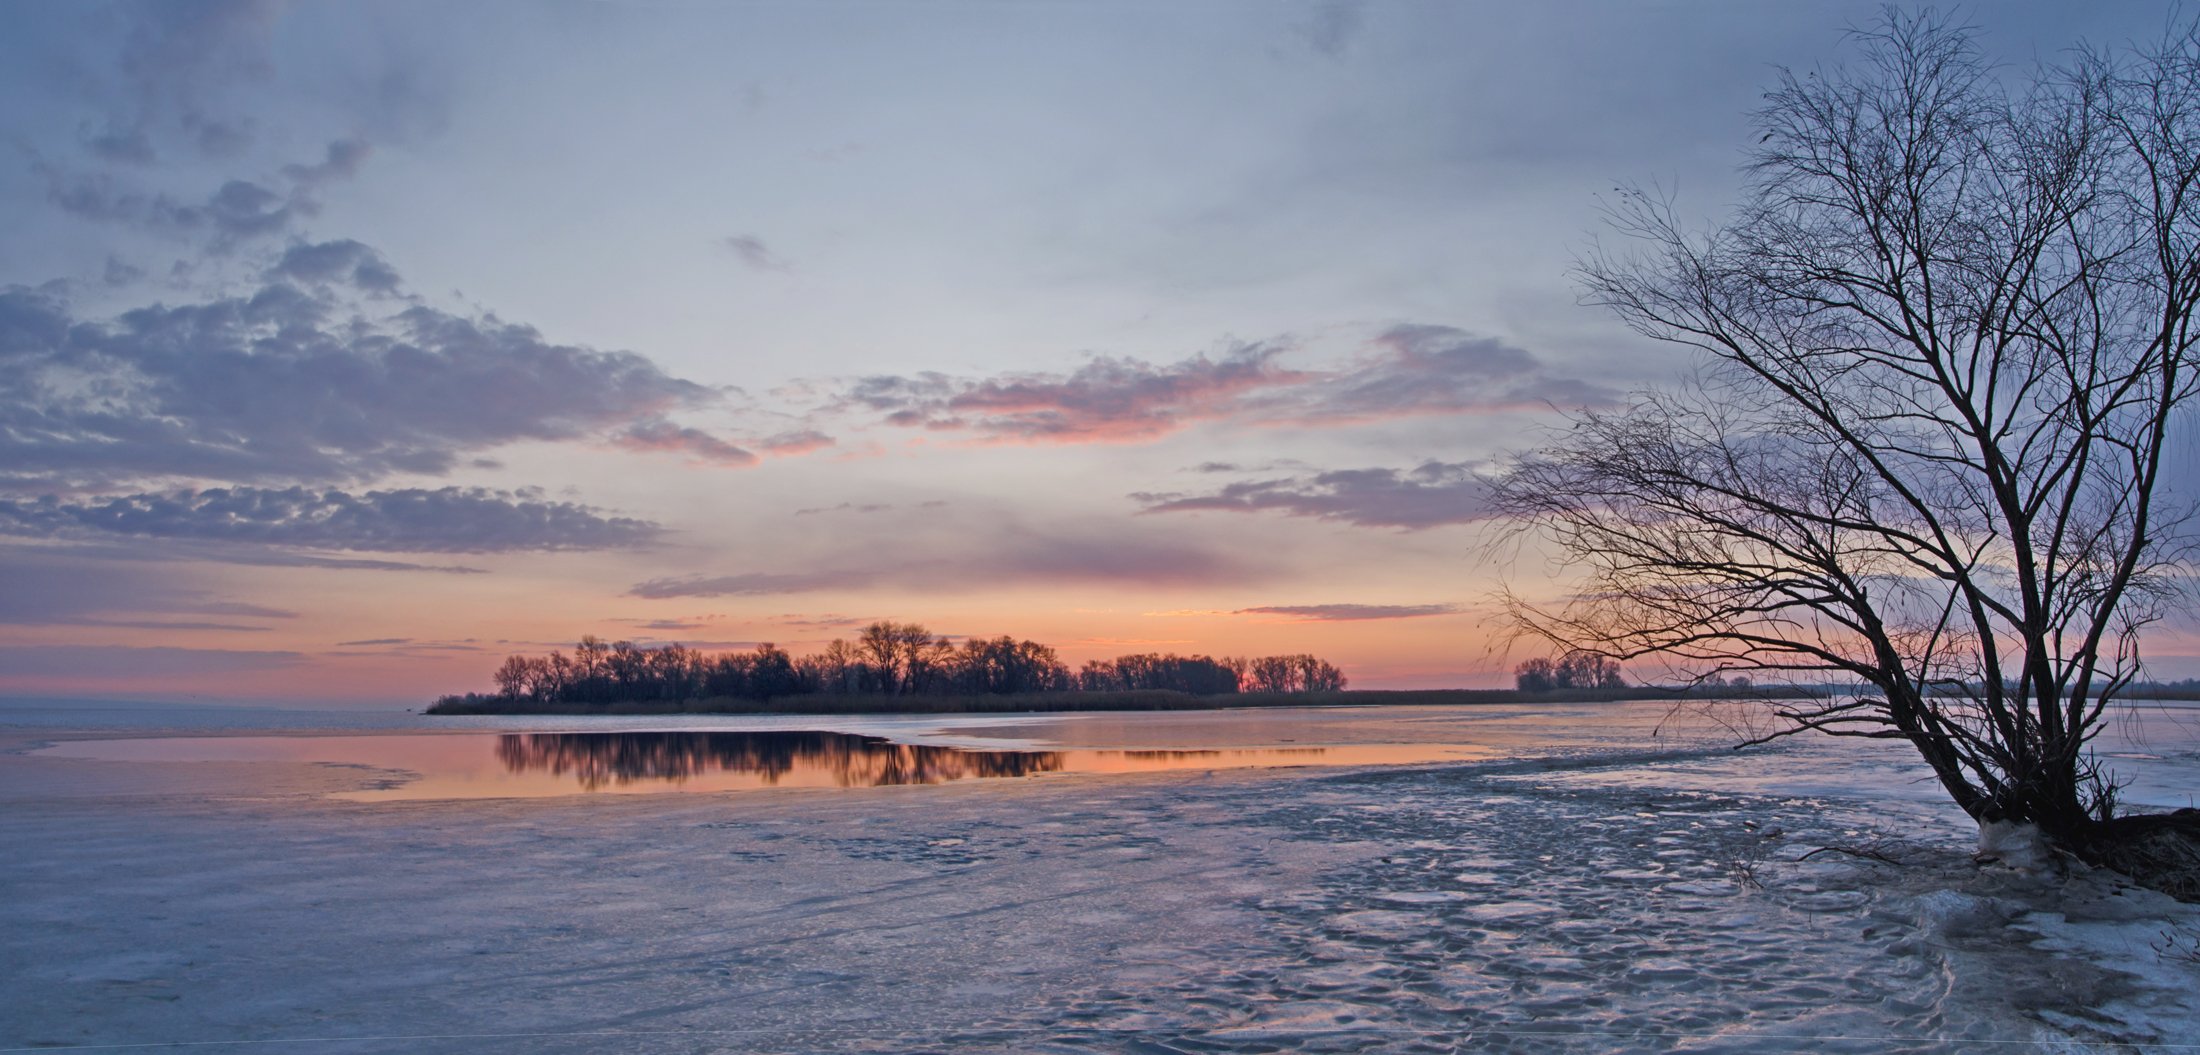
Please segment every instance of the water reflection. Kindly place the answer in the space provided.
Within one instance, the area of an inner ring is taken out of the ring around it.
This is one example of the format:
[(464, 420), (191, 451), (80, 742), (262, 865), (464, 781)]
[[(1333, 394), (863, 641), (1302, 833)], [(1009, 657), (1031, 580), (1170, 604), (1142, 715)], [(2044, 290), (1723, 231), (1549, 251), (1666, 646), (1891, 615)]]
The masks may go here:
[[(583, 790), (594, 791), (641, 782), (681, 782), (717, 773), (751, 776), (770, 786), (796, 771), (827, 773), (842, 787), (932, 784), (975, 778), (1019, 777), (1063, 770), (1065, 755), (1054, 751), (969, 750), (941, 746), (898, 744), (879, 737), (827, 732), (763, 731), (757, 732), (558, 733), (502, 735), (495, 754), (512, 774), (544, 773), (574, 779)], [(1186, 757), (1217, 752), (1138, 752), (1144, 754)]]
[(1064, 773), (1119, 774), (1254, 767), (1409, 764), (1485, 757), (1488, 749), (1464, 744), (1404, 743), (1141, 749), (1071, 748), (1056, 750), (970, 748), (896, 743), (878, 736), (826, 731), (734, 731), (730, 730), (356, 736), (195, 737), (71, 741), (38, 750), (39, 755), (143, 763), (233, 762), (302, 764), (324, 768), (315, 774), (287, 779), (354, 781), (367, 772), (371, 787), (329, 792), (340, 798), (363, 801), (555, 796), (582, 793), (704, 793), (780, 787), (864, 788)]

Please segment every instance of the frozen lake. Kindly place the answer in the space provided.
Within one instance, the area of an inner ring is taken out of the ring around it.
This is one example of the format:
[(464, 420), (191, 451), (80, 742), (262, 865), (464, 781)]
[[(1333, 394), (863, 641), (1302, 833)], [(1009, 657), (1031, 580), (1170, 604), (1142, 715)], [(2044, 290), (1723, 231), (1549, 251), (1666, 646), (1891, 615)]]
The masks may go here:
[[(2174, 1051), (2200, 1033), (2200, 912), (2095, 875), (2058, 885), (1970, 862), (1974, 831), (1900, 750), (1813, 737), (1735, 753), (1729, 728), (1646, 704), (960, 717), (508, 719), (123, 705), (87, 713), (56, 705), (0, 706), (0, 972), (0, 1047), (192, 1044), (214, 1050), (529, 1052), (884, 1051), (1797, 1051), (2083, 1050), (2116, 1042)], [(2200, 741), (2189, 708), (2136, 711), (2101, 744), (2133, 781), (2127, 801), (2182, 807), (2200, 790)], [(865, 778), (720, 792), (691, 786), (729, 760), (779, 762), (807, 743)], [(429, 796), (428, 750), (565, 782), (546, 797)], [(884, 758), (1016, 759), (1025, 776), (872, 784)], [(1140, 772), (1030, 768), (1031, 759), (1190, 754), (1191, 767)], [(622, 766), (659, 793), (590, 794), (573, 782), (585, 770), (614, 788)]]

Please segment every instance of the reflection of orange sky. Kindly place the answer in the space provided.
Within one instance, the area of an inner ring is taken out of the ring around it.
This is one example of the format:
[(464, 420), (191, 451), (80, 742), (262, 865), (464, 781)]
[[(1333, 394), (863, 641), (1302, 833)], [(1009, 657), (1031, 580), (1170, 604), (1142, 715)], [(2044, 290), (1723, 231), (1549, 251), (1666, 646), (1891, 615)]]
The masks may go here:
[[(798, 751), (781, 760), (781, 766), (730, 765), (707, 751), (710, 739), (738, 739), (752, 734), (434, 735), (270, 737), (192, 737), (74, 741), (40, 750), (49, 757), (144, 763), (244, 762), (364, 766), (408, 775), (390, 786), (336, 795), (361, 802), (495, 797), (530, 798), (585, 794), (701, 793), (782, 788), (840, 788), (1066, 774), (1117, 774), (1258, 767), (1408, 764), (1489, 757), (1490, 749), (1468, 744), (1367, 744), (1250, 747), (1201, 750), (1089, 750), (991, 752), (884, 744), (855, 747), (864, 737), (796, 732), (755, 735), (822, 739), (825, 750)], [(698, 752), (672, 772), (596, 772), (559, 752), (568, 746), (584, 757), (591, 740), (620, 739), (675, 739), (669, 750)], [(908, 759), (915, 752), (929, 760), (892, 777), (884, 758)]]

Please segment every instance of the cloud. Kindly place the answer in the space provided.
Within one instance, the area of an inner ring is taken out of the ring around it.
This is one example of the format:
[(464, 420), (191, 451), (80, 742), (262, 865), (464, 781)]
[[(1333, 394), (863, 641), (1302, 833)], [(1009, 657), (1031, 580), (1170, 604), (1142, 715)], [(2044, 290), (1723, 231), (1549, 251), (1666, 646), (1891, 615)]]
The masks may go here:
[(124, 620), (97, 618), (84, 618), (62, 621), (58, 620), (48, 621), (47, 625), (63, 624), (77, 626), (134, 629), (193, 631), (257, 632), (266, 632), (271, 628), (263, 626), (200, 621), (154, 620)]
[(833, 446), (837, 443), (832, 437), (815, 430), (800, 430), (776, 434), (759, 441), (757, 445), (766, 453), (777, 456), (788, 457), (810, 453)]
[(103, 281), (110, 286), (124, 286), (135, 282), (144, 277), (145, 273), (143, 269), (126, 262), (110, 253), (103, 268)]
[(231, 600), (208, 588), (207, 581), (215, 579), (201, 570), (166, 562), (109, 563), (68, 547), (10, 545), (0, 547), (0, 620), (1, 625), (57, 625), (176, 629), (261, 629), (238, 620), (286, 620), (298, 617), (295, 611)]
[(85, 139), (85, 147), (97, 158), (108, 163), (144, 166), (153, 164), (156, 159), (156, 152), (148, 135), (140, 128), (123, 129), (111, 127), (104, 131), (90, 135)]
[(209, 602), (198, 606), (194, 610), (202, 613), (234, 616), (277, 619), (289, 619), (298, 617), (298, 612), (266, 606), (240, 602)]
[(364, 291), (387, 294), (396, 292), (401, 283), (400, 276), (375, 249), (353, 240), (346, 239), (313, 244), (292, 245), (269, 271), (270, 276), (313, 285), (347, 284)]
[(1130, 496), (1144, 505), (1144, 513), (1207, 511), (1252, 512), (1268, 511), (1369, 526), (1417, 529), (1471, 522), (1490, 515), (1487, 488), (1467, 464), (1430, 461), (1408, 471), (1374, 468), (1323, 472), (1301, 477), (1235, 482), (1211, 494), (1139, 493)]
[(679, 426), (659, 419), (637, 424), (613, 435), (610, 440), (614, 446), (631, 451), (658, 451), (683, 453), (693, 462), (729, 467), (745, 467), (754, 465), (760, 460), (756, 454), (697, 429)]
[(312, 166), (288, 165), (289, 185), (245, 178), (229, 178), (203, 198), (180, 198), (170, 193), (143, 190), (109, 172), (75, 171), (40, 159), (31, 168), (46, 181), (48, 202), (65, 212), (89, 220), (133, 226), (160, 233), (179, 235), (212, 235), (207, 249), (225, 254), (247, 241), (288, 231), (298, 220), (315, 215), (321, 210), (316, 190), (356, 168), (326, 161)]
[(663, 533), (657, 525), (641, 520), (604, 516), (591, 507), (478, 488), (404, 489), (355, 494), (295, 487), (282, 489), (240, 488), (186, 490), (67, 502), (51, 497), (27, 501), (0, 500), (0, 532), (38, 537), (89, 537), (112, 536), (204, 540), (347, 550), (462, 553), (630, 548), (651, 544)]
[[(714, 401), (712, 390), (665, 374), (641, 355), (550, 343), (531, 327), (415, 306), (384, 318), (344, 312), (341, 302), (277, 280), (251, 294), (179, 305), (153, 304), (104, 320), (80, 319), (49, 290), (0, 289), (0, 463), (10, 467), (14, 490), (103, 487), (148, 479), (331, 483), (399, 472), (443, 473), (472, 451), (518, 440), (568, 440), (657, 420), (662, 411)], [(380, 283), (384, 264), (367, 246), (340, 242), (293, 248), (276, 267), (304, 275), (347, 275), (351, 282)]]
[(1274, 423), (1332, 424), (1521, 407), (1607, 405), (1619, 400), (1618, 392), (1551, 373), (1533, 354), (1493, 338), (1479, 337), (1448, 326), (1399, 325), (1371, 341), (1371, 350), (1345, 369), (1324, 375), (1319, 381), (1286, 391), (1252, 410)]
[(714, 576), (692, 576), (659, 578), (635, 584), (628, 592), (631, 596), (653, 599), (685, 597), (762, 596), (802, 593), (830, 589), (862, 586), (875, 581), (867, 572), (768, 573), (756, 572)]
[(1323, 0), (1314, 7), (1308, 21), (1298, 27), (1301, 36), (1314, 51), (1332, 59), (1341, 58), (1359, 32), (1364, 16), (1361, 0)]
[(183, 101), (223, 82), (266, 73), (268, 49), (274, 27), (289, 5), (287, 0), (208, 0), (181, 5), (163, 0), (137, 0), (117, 5), (127, 25), (118, 65), (138, 88), (146, 105)]
[[(358, 135), (334, 139), (309, 161), (280, 164), (249, 156), (257, 140), (283, 144), (289, 136), (262, 136), (259, 119), (232, 111), (254, 103), (233, 90), (272, 72), (271, 44), (287, 3), (277, 0), (127, 0), (101, 6), (50, 42), (58, 55), (80, 50), (75, 37), (96, 36), (102, 44), (119, 39), (111, 64), (86, 58), (69, 63), (68, 79), (89, 109), (69, 115), (85, 152), (81, 157), (22, 141), (52, 206), (85, 219), (126, 225), (168, 236), (207, 237), (201, 248), (222, 254), (246, 242), (287, 231), (319, 212), (319, 192), (356, 175), (372, 150)], [(195, 153), (236, 168), (207, 189), (207, 166), (171, 155)], [(365, 114), (346, 114), (347, 124)]]
[(1143, 537), (1076, 528), (1037, 530), (1012, 523), (940, 537), (903, 539), (897, 546), (907, 557), (883, 562), (876, 556), (877, 546), (852, 547), (846, 556), (800, 570), (664, 577), (635, 584), (628, 594), (648, 598), (790, 595), (842, 589), (895, 589), (949, 593), (1031, 586), (1071, 585), (1158, 588), (1242, 585), (1268, 578), (1272, 569), (1233, 551), (1210, 548), (1163, 535)]
[(837, 405), (879, 412), (887, 424), (969, 434), (988, 441), (1048, 443), (1122, 442), (1152, 440), (1203, 421), (1224, 421), (1247, 427), (1345, 426), (1405, 418), (1558, 405), (1605, 405), (1619, 398), (1612, 390), (1555, 374), (1526, 350), (1449, 327), (1405, 324), (1383, 332), (1349, 363), (1327, 370), (1289, 369), (1277, 361), (1289, 348), (1283, 341), (1240, 346), (1214, 359), (1203, 355), (1162, 366), (1131, 358), (1101, 357), (1068, 374), (1018, 373), (985, 379), (960, 379), (932, 372), (864, 377), (844, 387)]
[[(26, 144), (52, 204), (79, 217), (131, 225), (164, 234), (212, 235), (206, 248), (221, 253), (245, 241), (290, 229), (319, 211), (317, 192), (357, 175), (373, 148), (356, 134), (334, 139), (312, 160), (278, 165), (262, 163), (258, 172), (233, 173), (210, 192), (158, 186), (164, 178), (202, 178), (206, 168), (168, 156), (180, 151), (229, 162), (245, 159), (256, 141), (284, 142), (286, 135), (262, 136), (261, 119), (245, 110), (257, 102), (236, 90), (273, 73), (272, 48), (287, 0), (123, 0), (98, 6), (88, 17), (59, 20), (50, 48), (58, 55), (79, 52), (86, 38), (111, 56), (104, 62), (86, 55), (70, 63), (67, 80), (90, 110), (72, 115), (91, 170), (79, 170), (62, 155)], [(341, 117), (349, 125), (372, 124), (388, 103), (369, 100)]]
[(188, 234), (206, 232), (216, 236), (214, 248), (226, 250), (241, 240), (282, 231), (298, 214), (300, 203), (259, 183), (242, 179), (227, 180), (204, 199), (183, 202), (171, 195), (133, 189), (110, 173), (68, 171), (46, 162), (36, 162), (32, 169), (46, 180), (48, 202), (68, 213), (90, 220), (139, 226), (159, 231)]
[(206, 224), (228, 238), (243, 238), (275, 232), (290, 223), (295, 205), (276, 192), (248, 180), (232, 179), (218, 188), (204, 206), (186, 215), (192, 225)]
[(773, 621), (783, 626), (802, 629), (836, 629), (863, 626), (876, 621), (875, 619), (841, 615), (837, 613), (825, 613), (813, 615), (791, 613), (773, 617)]
[(283, 167), (283, 173), (295, 183), (305, 187), (317, 187), (331, 182), (354, 178), (372, 152), (372, 146), (363, 139), (345, 138), (329, 142), (322, 161), (312, 164), (291, 164)]
[(1164, 367), (1129, 358), (1100, 357), (1067, 375), (1028, 373), (975, 381), (959, 381), (931, 372), (913, 377), (875, 376), (858, 380), (846, 394), (847, 401), (885, 413), (887, 423), (946, 431), (969, 431), (990, 439), (1035, 442), (1101, 442), (1151, 439), (1177, 430), (1194, 421), (1228, 415), (1236, 397), (1251, 391), (1295, 383), (1307, 377), (1274, 364), (1284, 349), (1273, 344), (1240, 347), (1212, 360), (1203, 354)]
[(0, 645), (0, 671), (11, 677), (39, 676), (98, 677), (103, 679), (237, 673), (281, 669), (304, 661), (304, 655), (291, 651), (252, 651), (107, 645), (48, 645), (22, 646)]
[(212, 97), (232, 83), (264, 77), (270, 69), (269, 48), (275, 25), (288, 5), (282, 0), (207, 0), (189, 3), (142, 0), (114, 5), (113, 12), (125, 26), (115, 68), (122, 80), (127, 101), (87, 143), (96, 153), (111, 159), (147, 164), (155, 159), (149, 133), (156, 126), (170, 126), (188, 136), (202, 152), (218, 156), (234, 154), (251, 139), (247, 124), (215, 115), (209, 107)]
[(1458, 606), (1450, 604), (1406, 605), (1373, 605), (1344, 603), (1312, 605), (1255, 607), (1236, 610), (1230, 614), (1283, 616), (1294, 621), (1317, 622), (1339, 622), (1414, 618), (1453, 614), (1461, 610)]
[(750, 234), (738, 234), (721, 239), (720, 244), (731, 252), (746, 265), (753, 269), (762, 271), (785, 272), (791, 270), (791, 265), (775, 253), (759, 238)]
[[(320, 191), (357, 175), (372, 147), (357, 135), (334, 139), (309, 161), (280, 164), (249, 156), (257, 140), (285, 143), (287, 135), (262, 136), (259, 119), (233, 110), (254, 104), (233, 89), (272, 73), (271, 45), (287, 4), (281, 0), (122, 0), (78, 21), (53, 46), (72, 52), (78, 46), (65, 38), (85, 34), (121, 42), (110, 66), (97, 60), (73, 62), (68, 79), (91, 109), (74, 115), (83, 157), (23, 144), (46, 187), (49, 203), (72, 215), (173, 236), (207, 236), (201, 249), (223, 254), (243, 243), (294, 229), (301, 220), (318, 214)], [(209, 191), (200, 183), (187, 190), (174, 185), (178, 179), (204, 180), (207, 167), (172, 157), (179, 149), (226, 163), (254, 163), (243, 172), (231, 172)], [(342, 119), (351, 124), (371, 114), (353, 112)]]
[(269, 549), (256, 545), (202, 540), (166, 539), (153, 546), (139, 540), (125, 545), (106, 543), (81, 543), (54, 550), (60, 553), (94, 559), (131, 562), (170, 563), (193, 561), (242, 566), (390, 572), (423, 572), (470, 575), (487, 573), (485, 569), (463, 565), (429, 564), (383, 559), (348, 557)]
[(323, 656), (350, 657), (419, 655), (434, 653), (479, 653), (490, 651), (474, 643), (471, 638), (458, 642), (436, 642), (405, 638), (375, 638), (336, 643), (335, 649), (357, 649), (361, 651), (330, 651), (319, 653)]

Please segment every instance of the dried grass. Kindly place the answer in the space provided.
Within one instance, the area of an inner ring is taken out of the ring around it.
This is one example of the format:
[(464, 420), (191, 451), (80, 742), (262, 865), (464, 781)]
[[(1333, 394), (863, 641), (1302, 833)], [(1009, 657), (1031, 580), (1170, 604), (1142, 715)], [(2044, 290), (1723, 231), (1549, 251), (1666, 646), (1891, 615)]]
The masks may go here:
[(2188, 808), (2165, 814), (2123, 817), (2095, 825), (2071, 849), (2089, 864), (2118, 871), (2139, 884), (2168, 894), (2181, 901), (2200, 903), (2200, 810)]

